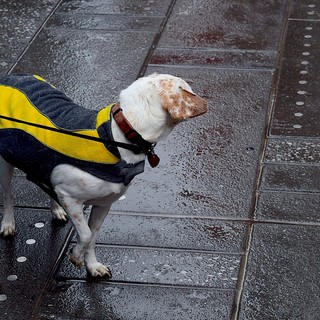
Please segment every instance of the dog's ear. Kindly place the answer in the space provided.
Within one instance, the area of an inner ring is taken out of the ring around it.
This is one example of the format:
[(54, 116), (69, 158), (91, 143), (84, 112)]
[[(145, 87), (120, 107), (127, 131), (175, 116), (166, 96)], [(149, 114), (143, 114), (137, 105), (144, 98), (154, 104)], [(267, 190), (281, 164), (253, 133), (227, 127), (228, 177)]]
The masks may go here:
[(179, 86), (180, 92), (165, 99), (165, 103), (164, 107), (168, 112), (171, 116), (175, 123), (176, 122), (186, 119), (195, 117), (206, 113), (208, 109), (208, 105), (206, 100), (200, 97), (194, 93)]

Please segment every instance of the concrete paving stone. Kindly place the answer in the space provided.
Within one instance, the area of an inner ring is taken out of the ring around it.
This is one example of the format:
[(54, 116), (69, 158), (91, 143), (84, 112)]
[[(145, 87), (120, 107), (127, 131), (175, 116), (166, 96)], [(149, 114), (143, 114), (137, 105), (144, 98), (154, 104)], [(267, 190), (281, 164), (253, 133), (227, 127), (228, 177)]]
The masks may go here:
[(0, 15), (0, 32), (1, 36), (0, 47), (0, 60), (4, 59), (15, 60), (26, 46), (58, 1), (54, 0), (34, 1), (31, 6), (28, 1), (20, 0), (15, 1), (5, 0), (1, 0)]
[(320, 22), (312, 21), (290, 21), (289, 25), (280, 78), (279, 87), (277, 93), (271, 129), (271, 135), (300, 136), (316, 137), (319, 135), (318, 124), (320, 120), (320, 114), (318, 106), (320, 102), (320, 94), (318, 89), (320, 78), (320, 67), (318, 61), (320, 50), (318, 44), (320, 40)]
[(276, 51), (281, 32), (285, 9), (286, 1), (242, 1), (196, 0), (191, 2), (187, 0), (177, 0), (159, 43), (160, 47), (212, 48), (219, 49), (248, 50), (267, 50)]
[(262, 181), (261, 188), (263, 190), (282, 190), (287, 191), (310, 192), (320, 192), (320, 166), (292, 165), (278, 165), (265, 165), (263, 169)]
[[(0, 279), (0, 295), (4, 295), (8, 298), (4, 301), (0, 301), (0, 318), (5, 319), (29, 319), (34, 306), (49, 278), (53, 267), (67, 236), (71, 228), (70, 224), (62, 226), (56, 225), (52, 223), (51, 212), (42, 210), (26, 210), (16, 209), (16, 222), (17, 232), (14, 238), (0, 238), (0, 254), (1, 258)], [(27, 244), (26, 240), (35, 240), (35, 243)]]
[(186, 49), (169, 49), (159, 48), (153, 54), (149, 65), (172, 65), (211, 68), (229, 68), (252, 69), (258, 68), (259, 69), (269, 69), (275, 67), (276, 53), (271, 51), (234, 51), (216, 50)]
[(147, 74), (154, 72), (174, 74), (190, 81), (194, 91), (208, 99), (209, 103), (209, 113), (181, 124), (176, 128), (166, 141), (157, 145), (156, 150), (160, 157), (160, 165), (152, 170), (147, 163), (145, 173), (136, 177), (126, 194), (126, 199), (115, 204), (113, 208), (118, 211), (158, 213), (169, 214), (187, 214), (203, 216), (247, 217), (251, 207), (252, 191), (255, 182), (261, 142), (263, 138), (264, 126), (268, 104), (268, 94), (272, 73), (234, 70), (216, 70), (193, 68), (148, 68)]
[(241, 253), (243, 249), (242, 243), (247, 226), (247, 224), (238, 222), (213, 220), (209, 219), (166, 217), (130, 215), (118, 214), (113, 212), (107, 216), (100, 232), (97, 242), (101, 244), (153, 247), (172, 248), (194, 250), (237, 253)]
[(263, 224), (254, 226), (254, 230), (249, 259), (239, 320), (274, 319), (307, 320), (314, 320), (319, 319), (320, 303), (320, 280), (319, 258), (320, 254), (319, 237), (319, 226), (279, 225), (273, 225)]
[(259, 196), (256, 214), (256, 220), (268, 220), (285, 221), (303, 223), (319, 223), (320, 221), (319, 209), (320, 197), (320, 193), (305, 193), (289, 192), (267, 191), (262, 191)]
[(297, 163), (318, 164), (320, 161), (320, 139), (310, 139), (306, 140), (300, 139), (274, 139), (270, 138), (268, 141), (265, 159), (265, 162), (276, 162)]
[(96, 14), (124, 14), (131, 15), (154, 16), (163, 16), (165, 15), (170, 4), (172, 0), (153, 1), (155, 0), (134, 0), (130, 1), (124, 0), (107, 0), (103, 1), (99, 0), (64, 0), (60, 6), (58, 12), (71, 12), (75, 13)]
[(139, 31), (151, 31), (156, 32), (159, 30), (163, 17), (144, 17), (130, 16), (111, 14), (100, 15), (96, 15), (68, 14), (61, 14), (56, 14), (50, 19), (46, 25), (46, 28), (60, 28), (75, 29), (98, 30), (100, 29), (112, 31), (128, 31), (132, 30)]
[(317, 1), (303, 0), (294, 0), (292, 5), (292, 9), (290, 15), (290, 19), (299, 19), (316, 20), (320, 20), (320, 9), (318, 5)]
[(100, 320), (142, 320), (154, 320), (173, 319), (177, 320), (194, 319), (201, 320), (214, 319), (225, 320), (230, 319), (230, 313), (233, 297), (233, 291), (225, 290), (201, 289), (172, 287), (148, 286), (117, 285), (108, 283), (99, 283), (81, 282), (79, 283), (67, 282), (65, 283), (58, 283), (54, 285), (49, 295), (42, 302), (37, 319), (48, 319), (71, 320), (78, 319), (87, 320), (91, 319)]
[(25, 72), (39, 74), (68, 95), (76, 102), (89, 108), (98, 109), (118, 100), (119, 92), (132, 83), (139, 72), (154, 36), (154, 32), (112, 32), (101, 30), (63, 30), (58, 28), (43, 30), (37, 37), (14, 70), (14, 72)]
[[(112, 272), (112, 281), (119, 282), (171, 285), (206, 287), (224, 289), (235, 289), (242, 255), (238, 253), (214, 253), (203, 251), (181, 250), (172, 249), (129, 247), (122, 246), (118, 247), (114, 246), (98, 245), (96, 249), (97, 260), (109, 266)], [(85, 268), (78, 269), (65, 256), (56, 275), (57, 280), (86, 279), (87, 275)]]

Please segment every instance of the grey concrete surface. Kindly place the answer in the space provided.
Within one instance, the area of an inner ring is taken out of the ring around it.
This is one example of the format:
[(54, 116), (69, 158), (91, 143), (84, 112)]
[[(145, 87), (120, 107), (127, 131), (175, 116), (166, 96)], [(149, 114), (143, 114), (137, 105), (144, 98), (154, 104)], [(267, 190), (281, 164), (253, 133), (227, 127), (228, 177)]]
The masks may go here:
[(79, 103), (95, 110), (117, 100), (120, 91), (141, 75), (157, 72), (171, 73), (185, 78), (197, 92), (209, 101), (209, 113), (180, 125), (166, 141), (159, 143), (156, 150), (162, 160), (155, 170), (147, 166), (145, 172), (136, 178), (125, 196), (114, 205), (103, 226), (97, 245), (97, 256), (112, 268), (113, 280), (95, 280), (88, 278), (84, 269), (75, 269), (68, 260), (68, 253), (75, 241), (71, 224), (57, 225), (51, 221), (48, 198), (17, 170), (14, 177), (15, 205), (18, 229), (15, 238), (0, 239), (0, 319), (96, 319), (100, 320), (225, 319), (255, 320), (280, 319), (319, 319), (320, 292), (319, 273), (319, 206), (320, 202), (319, 167), (320, 149), (318, 123), (319, 113), (319, 40), (320, 4), (311, 0), (219, 1), (155, 0), (101, 0), (0, 1), (0, 74), (23, 72), (40, 74)]

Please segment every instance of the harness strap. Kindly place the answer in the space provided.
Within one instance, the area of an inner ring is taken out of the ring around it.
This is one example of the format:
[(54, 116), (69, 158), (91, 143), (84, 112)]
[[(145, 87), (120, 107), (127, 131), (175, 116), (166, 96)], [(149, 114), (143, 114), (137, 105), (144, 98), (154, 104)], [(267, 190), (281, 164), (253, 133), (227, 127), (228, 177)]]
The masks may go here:
[(90, 140), (106, 144), (109, 144), (110, 146), (114, 146), (126, 149), (131, 151), (136, 154), (138, 154), (144, 151), (142, 147), (138, 145), (134, 144), (129, 144), (111, 140), (100, 138), (90, 136), (79, 133), (64, 129), (60, 128), (55, 128), (23, 120), (5, 116), (1, 115), (0, 114), (0, 118), (5, 120), (28, 125), (34, 127), (40, 128), (46, 130), (52, 131), (67, 135), (78, 137), (84, 139)]

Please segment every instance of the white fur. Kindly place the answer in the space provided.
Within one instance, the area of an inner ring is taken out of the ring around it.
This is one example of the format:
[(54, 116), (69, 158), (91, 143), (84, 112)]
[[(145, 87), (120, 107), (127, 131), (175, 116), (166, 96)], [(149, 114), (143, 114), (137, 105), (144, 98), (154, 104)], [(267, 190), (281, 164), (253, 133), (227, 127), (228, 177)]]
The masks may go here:
[[(62, 207), (52, 200), (51, 205), (51, 210), (54, 217), (65, 221), (69, 217), (73, 223), (78, 235), (78, 241), (70, 257), (71, 262), (80, 267), (84, 264), (91, 276), (111, 276), (110, 270), (105, 266), (97, 261), (94, 252), (95, 243), (101, 226), (113, 202), (119, 199), (128, 188), (122, 184), (107, 182), (91, 175), (75, 167), (63, 163), (55, 167), (51, 175), (51, 181)], [(146, 140), (150, 142), (156, 142), (166, 137), (173, 128), (175, 124), (170, 115), (162, 106), (162, 97), (164, 89), (161, 85), (161, 81), (168, 80), (174, 83), (173, 89), (175, 94), (179, 93), (180, 87), (192, 92), (188, 84), (181, 79), (168, 75), (152, 75), (138, 80), (120, 93), (120, 104), (125, 116), (131, 124), (142, 136)], [(4, 214), (0, 232), (3, 236), (14, 235), (15, 229), (11, 191), (11, 179), (13, 167), (0, 157), (0, 182), (4, 190)], [(135, 163), (145, 159), (145, 154), (136, 155), (126, 149), (118, 148), (122, 158), (129, 163)], [(115, 140), (128, 143), (122, 132), (114, 120), (112, 122), (112, 131)], [(92, 205), (92, 210), (88, 224), (83, 216), (83, 208), (85, 204)]]

